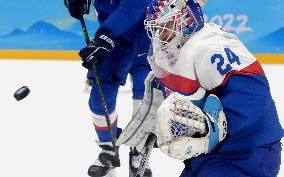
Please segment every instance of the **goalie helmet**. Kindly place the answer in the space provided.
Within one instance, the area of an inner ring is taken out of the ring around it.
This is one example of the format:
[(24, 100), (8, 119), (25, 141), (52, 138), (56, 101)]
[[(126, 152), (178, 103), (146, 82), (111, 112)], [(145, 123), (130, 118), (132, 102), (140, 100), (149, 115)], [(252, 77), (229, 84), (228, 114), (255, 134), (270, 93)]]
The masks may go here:
[[(173, 67), (177, 61), (178, 56), (182, 47), (186, 41), (192, 34), (204, 27), (204, 21), (203, 16), (200, 5), (197, 1), (202, 1), (200, 0), (152, 0), (147, 8), (146, 18), (144, 22), (145, 27), (147, 31), (149, 37), (152, 41), (152, 47), (150, 53), (153, 53), (153, 57), (156, 59), (167, 59), (167, 67)], [(153, 61), (149, 61), (153, 70)], [(201, 2), (205, 2), (204, 0)]]
[[(154, 41), (160, 41), (160, 44), (165, 45), (172, 41), (177, 39), (181, 39), (181, 37), (187, 37), (199, 30), (204, 26), (204, 21), (203, 16), (199, 2), (200, 0), (185, 0), (152, 0), (147, 8), (146, 19), (144, 23), (146, 28), (148, 32), (148, 36)], [(202, 1), (203, 6), (205, 1)]]

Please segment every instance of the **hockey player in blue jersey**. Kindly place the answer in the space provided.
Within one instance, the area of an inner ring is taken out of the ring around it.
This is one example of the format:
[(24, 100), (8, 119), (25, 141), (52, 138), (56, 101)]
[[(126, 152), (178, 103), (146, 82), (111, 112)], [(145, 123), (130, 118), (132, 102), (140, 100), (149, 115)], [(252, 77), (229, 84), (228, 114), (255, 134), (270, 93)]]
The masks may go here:
[[(117, 141), (117, 144), (124, 144), (137, 147), (140, 142), (152, 132), (157, 135), (157, 145), (165, 153), (174, 158), (184, 160), (185, 167), (180, 176), (186, 177), (276, 177), (279, 171), (281, 160), (281, 145), (280, 141), (283, 136), (283, 130), (280, 124), (275, 105), (271, 95), (268, 81), (260, 64), (257, 60), (246, 48), (234, 34), (229, 33), (218, 25), (204, 22), (202, 11), (197, 0), (151, 0), (147, 13), (145, 23), (152, 45), (148, 58), (155, 75), (159, 80), (165, 98), (157, 108), (159, 97), (155, 88), (148, 92), (152, 96), (147, 96), (141, 107), (138, 114), (143, 115), (143, 123), (134, 131), (135, 125), (130, 126), (131, 122)], [(191, 101), (188, 96), (196, 92), (200, 93), (200, 88), (205, 89), (207, 94), (214, 94), (207, 97), (204, 105), (200, 104), (200, 108)], [(144, 136), (135, 136), (136, 130)], [(151, 80), (153, 76), (145, 80)], [(142, 120), (138, 116), (137, 120)]]
[[(91, 62), (96, 63), (98, 75), (101, 81), (103, 94), (106, 100), (107, 108), (110, 114), (113, 134), (118, 136), (120, 130), (117, 126), (118, 116), (116, 112), (116, 102), (119, 86), (125, 84), (127, 75), (130, 73), (132, 82), (133, 102), (133, 115), (139, 106), (144, 93), (144, 81), (150, 69), (147, 59), (147, 54), (150, 46), (150, 42), (143, 24), (147, 2), (144, 0), (94, 0), (94, 5), (100, 25), (93, 39), (90, 44), (81, 50), (79, 54), (83, 61), (83, 66), (89, 69), (87, 77), (92, 80), (94, 79), (94, 74), (92, 70)], [(103, 109), (95, 82), (93, 82), (89, 100), (89, 106), (92, 112), (93, 122), (99, 139), (96, 143), (103, 149), (94, 164), (88, 169), (88, 174), (93, 177), (108, 176), (115, 176), (115, 168), (120, 166), (119, 160), (114, 155), (114, 150), (112, 146), (110, 134), (109, 134)], [(64, 0), (65, 3), (72, 17), (79, 19), (84, 13), (88, 13), (91, 2), (91, 0)], [(130, 173), (131, 177), (138, 168), (136, 164), (139, 160), (141, 155), (134, 148), (130, 152), (130, 159), (129, 163)], [(153, 176), (149, 168), (146, 171), (145, 176)]]

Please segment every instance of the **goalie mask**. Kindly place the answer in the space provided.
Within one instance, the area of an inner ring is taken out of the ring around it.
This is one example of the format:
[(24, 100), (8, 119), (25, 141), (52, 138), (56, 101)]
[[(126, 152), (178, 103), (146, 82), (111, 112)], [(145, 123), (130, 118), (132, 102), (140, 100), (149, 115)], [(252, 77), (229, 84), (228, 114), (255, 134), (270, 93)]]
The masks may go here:
[[(154, 57), (164, 59), (168, 59), (168, 65), (173, 66), (176, 62), (181, 48), (188, 38), (195, 32), (201, 29), (204, 25), (204, 21), (203, 16), (200, 5), (192, 0), (152, 0), (147, 8), (146, 18), (144, 22), (145, 27), (147, 31), (149, 37), (152, 41), (152, 50)], [(202, 1), (204, 4), (204, 0)]]

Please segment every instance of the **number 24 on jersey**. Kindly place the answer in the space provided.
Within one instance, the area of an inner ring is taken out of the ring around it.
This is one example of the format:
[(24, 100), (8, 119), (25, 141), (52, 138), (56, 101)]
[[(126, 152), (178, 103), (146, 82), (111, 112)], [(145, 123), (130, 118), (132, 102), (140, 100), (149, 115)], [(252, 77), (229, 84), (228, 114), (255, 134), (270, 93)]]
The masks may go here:
[(224, 48), (224, 50), (226, 54), (226, 59), (229, 61), (227, 62), (222, 54), (214, 54), (211, 58), (211, 62), (212, 64), (216, 62), (217, 62), (217, 69), (221, 75), (225, 75), (226, 74), (230, 71), (232, 70), (232, 68), (231, 64), (235, 63), (236, 62), (239, 66), (241, 63), (238, 56), (231, 50), (228, 48)]

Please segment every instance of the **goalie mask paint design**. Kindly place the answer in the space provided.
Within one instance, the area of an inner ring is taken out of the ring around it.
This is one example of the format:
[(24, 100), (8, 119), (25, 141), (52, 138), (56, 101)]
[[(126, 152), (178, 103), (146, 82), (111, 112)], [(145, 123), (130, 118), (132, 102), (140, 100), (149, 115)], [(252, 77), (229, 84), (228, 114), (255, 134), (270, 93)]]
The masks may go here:
[(189, 36), (195, 32), (201, 29), (204, 25), (204, 21), (203, 16), (200, 5), (192, 0), (152, 0), (149, 5), (147, 9), (146, 19), (144, 23), (146, 28), (148, 32), (149, 37), (154, 41), (160, 41), (160, 44), (164, 46), (176, 38), (187, 36)]
[(204, 25), (204, 21), (203, 16), (200, 5), (192, 0), (152, 0), (149, 5), (147, 9), (146, 20), (145, 18), (144, 24), (147, 31), (149, 37), (152, 41), (152, 49), (153, 57), (159, 59), (163, 59), (163, 63), (167, 58), (167, 67), (173, 67), (177, 61), (179, 53), (183, 45), (190, 36), (195, 32), (201, 29)]

